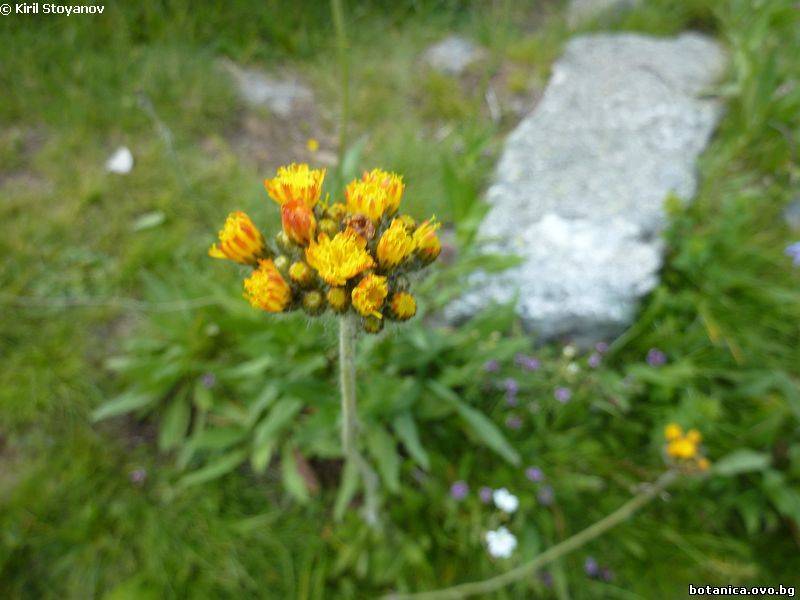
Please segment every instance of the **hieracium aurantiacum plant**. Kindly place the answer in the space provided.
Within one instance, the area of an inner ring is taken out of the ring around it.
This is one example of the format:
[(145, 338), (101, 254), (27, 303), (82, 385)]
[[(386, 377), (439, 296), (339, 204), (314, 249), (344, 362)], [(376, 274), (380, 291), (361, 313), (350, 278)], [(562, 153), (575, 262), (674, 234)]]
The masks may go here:
[(377, 477), (358, 450), (355, 387), (355, 340), (359, 329), (372, 334), (380, 333), (387, 320), (404, 322), (416, 315), (417, 302), (410, 288), (412, 275), (431, 264), (439, 256), (441, 245), (436, 233), (439, 225), (433, 217), (420, 223), (399, 210), (405, 187), (401, 176), (379, 169), (368, 171), (345, 187), (343, 201), (330, 202), (321, 198), (325, 169), (311, 169), (307, 164), (294, 164), (278, 169), (276, 177), (265, 180), (266, 193), (279, 205), (282, 228), (273, 239), (265, 237), (244, 212), (231, 212), (219, 234), (219, 242), (211, 246), (209, 255), (252, 267), (253, 271), (244, 281), (244, 296), (254, 308), (273, 313), (302, 310), (311, 317), (318, 317), (329, 311), (340, 317), (340, 372), (342, 403), (342, 444), (346, 462), (360, 473), (365, 489), (365, 514), (369, 522), (377, 521)]

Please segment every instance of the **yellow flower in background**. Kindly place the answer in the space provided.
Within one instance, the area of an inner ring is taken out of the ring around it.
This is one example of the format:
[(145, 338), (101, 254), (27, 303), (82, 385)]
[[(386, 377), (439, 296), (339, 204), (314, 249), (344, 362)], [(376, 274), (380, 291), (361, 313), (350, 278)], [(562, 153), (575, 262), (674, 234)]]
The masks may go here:
[(404, 188), (401, 176), (378, 169), (365, 173), (361, 179), (350, 182), (345, 189), (346, 206), (349, 213), (354, 214), (363, 214), (373, 221), (378, 221), (384, 214), (391, 215), (395, 213), (399, 206)]
[(219, 244), (213, 244), (208, 251), (209, 257), (229, 259), (241, 264), (256, 265), (259, 258), (263, 257), (266, 252), (266, 245), (263, 237), (250, 218), (244, 212), (238, 211), (230, 214), (227, 218), (223, 228), (219, 233)]
[(272, 260), (259, 260), (257, 269), (244, 281), (245, 297), (253, 307), (269, 312), (281, 312), (286, 309), (291, 300), (292, 293), (289, 285), (283, 278), (275, 266)]
[(352, 291), (352, 303), (354, 308), (363, 316), (371, 316), (381, 319), (382, 315), (380, 311), (388, 294), (388, 286), (386, 277), (371, 274), (364, 277)]
[(417, 307), (415, 298), (409, 292), (398, 292), (393, 295), (389, 304), (393, 317), (401, 321), (408, 320), (416, 314)]
[(305, 252), (306, 262), (317, 271), (322, 279), (331, 286), (342, 286), (351, 278), (376, 265), (372, 257), (365, 249), (367, 241), (350, 231), (337, 233), (332, 239), (326, 234), (320, 234), (316, 242), (312, 240)]
[(378, 261), (381, 267), (387, 268), (391, 268), (396, 266), (403, 262), (414, 250), (416, 246), (412, 237), (408, 232), (403, 222), (399, 219), (394, 219), (389, 227), (383, 234), (378, 243), (376, 252)]
[(437, 222), (435, 216), (419, 225), (413, 235), (414, 242), (419, 256), (425, 261), (430, 262), (436, 259), (441, 251), (441, 243), (435, 232), (440, 228), (441, 224)]
[(673, 423), (669, 423), (665, 428), (664, 432), (664, 436), (667, 441), (671, 441), (675, 440), (679, 438), (683, 435), (683, 431), (679, 424)]
[(684, 436), (670, 442), (667, 447), (667, 452), (670, 456), (681, 459), (690, 459), (695, 457), (697, 453), (697, 445)]
[(665, 440), (667, 441), (666, 450), (667, 456), (675, 461), (682, 467), (701, 471), (705, 471), (710, 467), (710, 463), (707, 458), (703, 455), (700, 445), (702, 438), (701, 433), (695, 429), (691, 429), (684, 433), (682, 427), (676, 423), (670, 423), (665, 427), (664, 434)]
[(314, 138), (309, 138), (306, 145), (308, 150), (313, 153), (317, 152), (319, 149), (319, 145), (320, 147), (318, 140)]
[(281, 205), (293, 201), (301, 201), (312, 209), (320, 199), (323, 181), (326, 173), (325, 169), (310, 169), (307, 164), (293, 164), (279, 168), (276, 176), (272, 179), (266, 179), (264, 183), (267, 191), (271, 198)]

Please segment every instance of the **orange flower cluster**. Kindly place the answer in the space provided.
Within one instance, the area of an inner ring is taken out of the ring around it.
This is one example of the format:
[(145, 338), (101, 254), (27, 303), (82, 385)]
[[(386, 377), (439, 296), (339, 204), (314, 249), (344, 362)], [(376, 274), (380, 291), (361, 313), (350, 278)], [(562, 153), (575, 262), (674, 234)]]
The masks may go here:
[(321, 201), (325, 170), (310, 169), (307, 164), (293, 164), (279, 169), (274, 178), (265, 180), (266, 193), (279, 205), (282, 227), (272, 244), (267, 241), (244, 212), (231, 213), (219, 235), (219, 242), (210, 248), (208, 255), (251, 266), (255, 269), (244, 282), (244, 296), (255, 307), (268, 312), (283, 312), (300, 309), (315, 317), (329, 309), (336, 314), (344, 314), (351, 310), (360, 316), (365, 331), (377, 334), (384, 326), (384, 317), (398, 321), (408, 320), (416, 314), (417, 301), (409, 291), (409, 275), (427, 266), (439, 256), (441, 245), (436, 232), (440, 225), (433, 218), (418, 224), (410, 216), (397, 214), (405, 187), (401, 176), (378, 169), (365, 172), (362, 178), (350, 182), (344, 191), (344, 202)]

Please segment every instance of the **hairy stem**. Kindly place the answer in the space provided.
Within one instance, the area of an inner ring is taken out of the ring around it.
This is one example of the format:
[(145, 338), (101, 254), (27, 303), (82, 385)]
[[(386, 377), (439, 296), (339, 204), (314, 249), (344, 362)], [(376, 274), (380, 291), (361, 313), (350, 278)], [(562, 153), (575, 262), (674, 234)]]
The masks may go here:
[(392, 594), (385, 596), (385, 600), (446, 600), (459, 599), (480, 594), (486, 594), (533, 575), (542, 567), (581, 547), (629, 518), (656, 497), (676, 480), (678, 475), (675, 471), (667, 471), (655, 482), (644, 487), (642, 491), (618, 509), (580, 532), (554, 546), (527, 562), (505, 573), (486, 580), (458, 585), (440, 590), (411, 594)]
[(356, 382), (355, 353), (357, 333), (357, 323), (354, 315), (345, 315), (340, 318), (340, 331), (339, 348), (342, 418), (341, 437), (345, 460), (355, 466), (360, 475), (364, 488), (364, 500), (363, 515), (366, 522), (372, 526), (378, 526), (379, 495), (377, 476), (359, 450), (358, 445), (358, 423), (356, 403)]

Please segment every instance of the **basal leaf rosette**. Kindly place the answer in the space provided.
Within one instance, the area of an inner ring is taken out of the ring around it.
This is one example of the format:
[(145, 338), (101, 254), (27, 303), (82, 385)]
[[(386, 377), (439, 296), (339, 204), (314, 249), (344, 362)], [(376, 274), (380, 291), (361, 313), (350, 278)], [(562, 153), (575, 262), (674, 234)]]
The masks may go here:
[(249, 216), (240, 211), (231, 213), (219, 235), (219, 241), (210, 248), (209, 255), (252, 267), (254, 272), (244, 280), (244, 296), (255, 308), (274, 313), (302, 310), (314, 318), (329, 311), (340, 316), (352, 312), (360, 317), (363, 329), (370, 333), (380, 333), (386, 320), (404, 322), (416, 314), (417, 302), (409, 287), (415, 274), (429, 265), (439, 256), (441, 246), (437, 233), (440, 225), (434, 217), (420, 223), (408, 215), (399, 212), (405, 186), (400, 175), (379, 169), (368, 171), (345, 187), (342, 202), (322, 200), (325, 169), (311, 169), (307, 164), (292, 164), (278, 169), (274, 178), (264, 180), (267, 193), (280, 207), (281, 229), (270, 241), (262, 235)]

